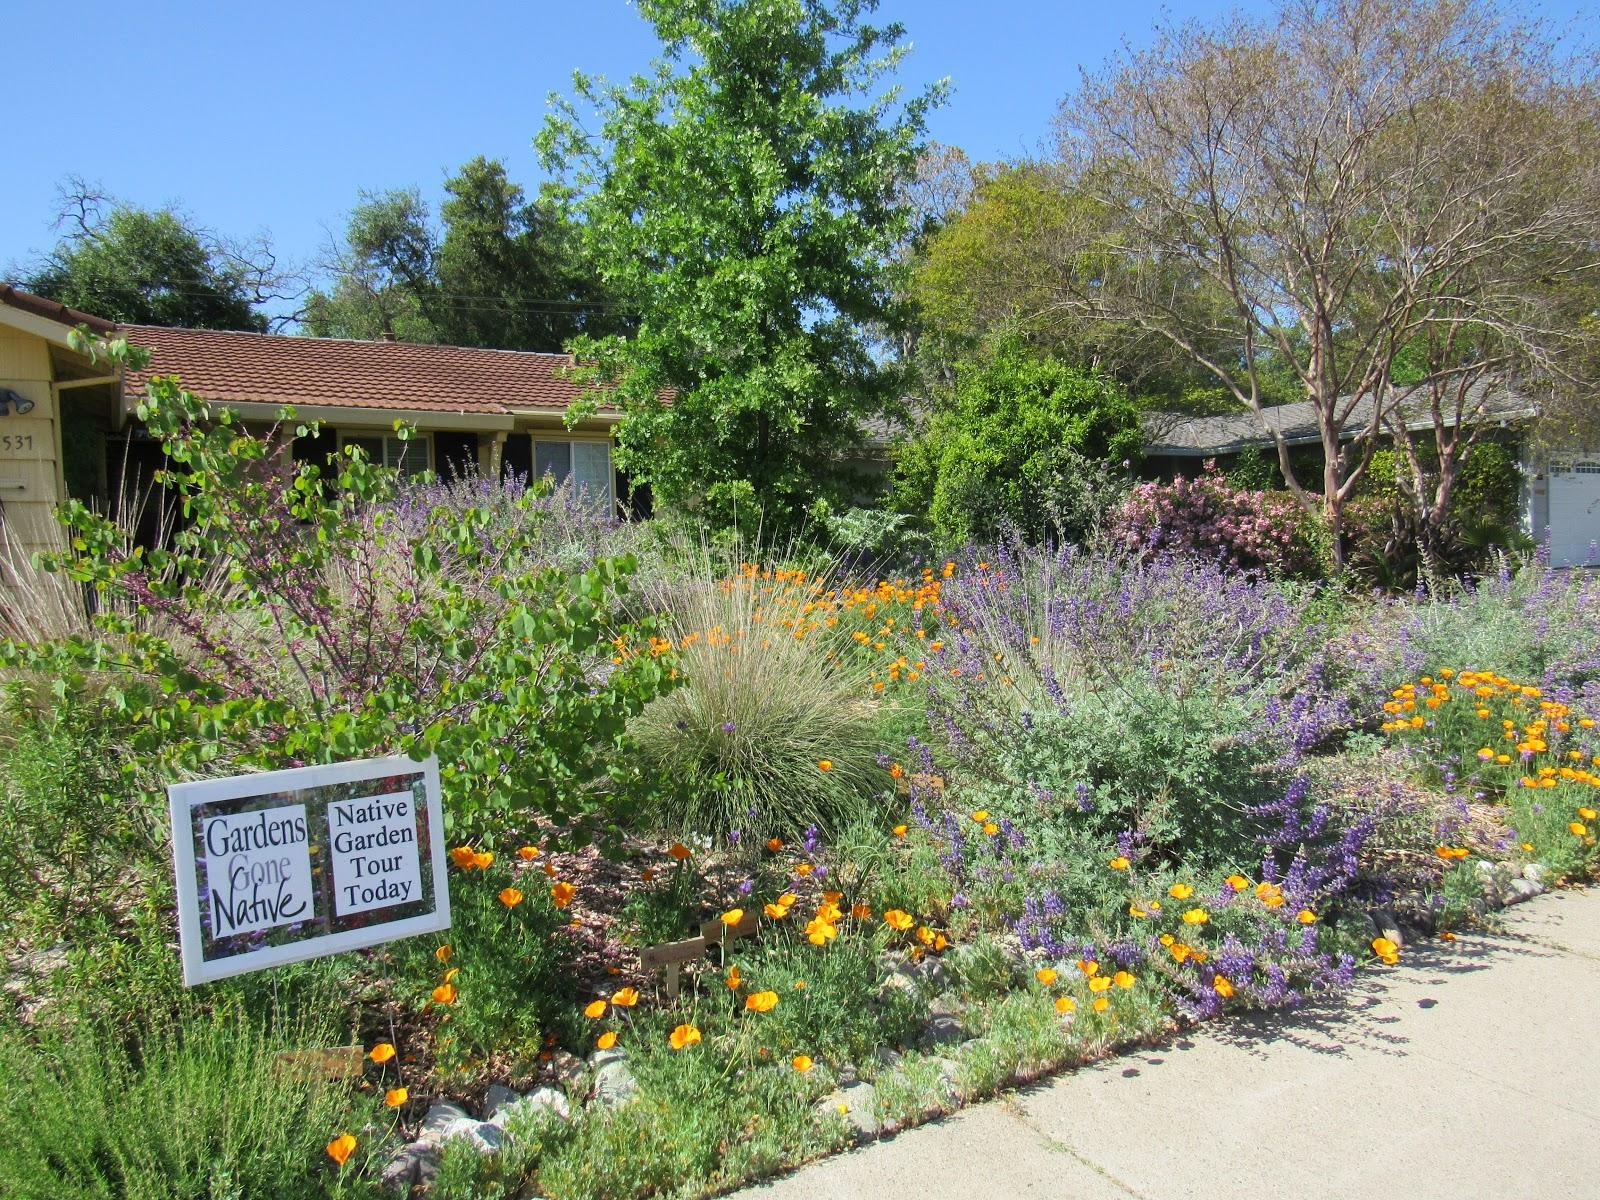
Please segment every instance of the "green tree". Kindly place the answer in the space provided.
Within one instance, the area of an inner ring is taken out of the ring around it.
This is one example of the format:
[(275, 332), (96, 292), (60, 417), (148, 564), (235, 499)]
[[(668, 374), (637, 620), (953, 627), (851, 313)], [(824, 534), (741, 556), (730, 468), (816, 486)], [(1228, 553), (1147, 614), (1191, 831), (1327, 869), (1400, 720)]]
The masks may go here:
[(248, 249), (224, 243), (171, 209), (148, 210), (105, 198), (75, 179), (63, 191), (64, 209), (74, 228), (21, 283), (26, 290), (108, 319), (133, 323), (198, 328), (265, 331), (269, 323), (257, 305), (280, 295), (285, 278), (277, 273), (269, 247), (264, 243)]
[[(924, 372), (934, 378), (949, 374), (945, 365), (965, 359), (994, 342), (1021, 337), (1042, 353), (1090, 371), (1103, 371), (1163, 407), (1207, 408), (1199, 389), (1211, 382), (1192, 363), (1156, 337), (1131, 324), (1084, 318), (1061, 301), (1076, 283), (1102, 276), (1109, 260), (1088, 234), (1109, 234), (1110, 214), (1049, 163), (985, 164), (973, 171), (974, 185), (961, 206), (948, 213), (924, 239), (913, 261), (907, 292), (923, 334), (921, 346)], [(1188, 278), (1180, 286), (1189, 291), (1196, 281)]]
[(607, 299), (585, 259), (581, 237), (554, 201), (542, 198), (529, 202), (522, 188), (510, 180), (503, 163), (478, 156), (447, 181), (436, 227), (428, 203), (416, 188), (364, 194), (349, 218), (345, 236), (328, 263), (331, 287), (313, 294), (306, 307), (305, 327), (312, 335), (425, 342), (515, 350), (560, 351), (567, 339), (581, 332), (608, 332), (618, 327), (621, 309)]
[[(1385, 434), (1400, 438), (1415, 468), (1410, 428), (1420, 414), (1441, 466), (1431, 487), (1413, 470), (1418, 520), (1437, 529), (1448, 510), (1452, 473), (1464, 463), (1483, 383), (1552, 389), (1578, 380), (1585, 336), (1570, 284), (1600, 274), (1599, 72), (1594, 58), (1534, 18), (1523, 18), (1492, 0), (1280, 0), (1265, 17), (1229, 16), (1210, 26), (1167, 24), (1147, 48), (1125, 51), (1063, 101), (1058, 127), (1062, 169), (1114, 216), (1110, 235), (1085, 239), (1110, 265), (1062, 292), (1061, 305), (1085, 318), (1126, 323), (1170, 342), (1252, 413), (1274, 443), (1285, 485), (1328, 526), (1335, 562), (1344, 562), (1343, 512)], [(1264, 368), (1285, 372), (1314, 415), (1321, 445), (1319, 480), (1296, 461), (1282, 424), (1271, 417)], [(1208, 285), (1196, 292), (1170, 286), (1174, 266)]]
[(313, 291), (307, 302), (303, 319), (304, 330), (313, 336), (371, 340), (383, 337), (412, 342), (438, 342), (441, 338), (427, 310), (433, 279), (436, 239), (427, 205), (416, 188), (364, 194), (348, 219), (344, 240), (327, 265), (333, 280), (328, 291)]
[(479, 157), (468, 162), (446, 185), (448, 197), (439, 210), (445, 231), (437, 252), (436, 320), (447, 341), (462, 345), (557, 351), (572, 337), (584, 332), (609, 332), (617, 325), (617, 306), (609, 302), (587, 261), (580, 232), (564, 217), (559, 204), (545, 197), (529, 203), (522, 188), (509, 180), (503, 163)]
[(896, 466), (896, 501), (905, 512), (926, 515), (937, 540), (947, 545), (990, 540), (1013, 530), (1035, 541), (1050, 536), (1082, 537), (1114, 494), (1123, 462), (1140, 454), (1138, 412), (1120, 386), (1104, 376), (1029, 354), (1016, 339), (1002, 344), (990, 359), (958, 365), (951, 401), (934, 414), (920, 436), (902, 448)]
[(598, 111), (598, 133), (588, 133), (573, 102), (560, 102), (537, 140), (547, 165), (565, 181), (602, 275), (636, 309), (637, 329), (631, 336), (583, 337), (571, 342), (597, 392), (609, 388), (626, 410), (618, 459), (666, 505), (701, 508), (723, 521), (741, 505), (760, 507), (769, 527), (791, 521), (843, 474), (843, 463), (862, 440), (864, 421), (896, 409), (900, 377), (871, 354), (867, 335), (895, 324), (888, 261), (910, 225), (903, 185), (916, 167), (926, 112), (942, 93), (938, 86), (904, 102), (897, 89), (878, 86), (901, 58), (902, 27), (868, 25), (872, 0), (641, 0), (639, 7), (663, 45), (653, 71), (619, 87), (576, 75), (577, 97)]

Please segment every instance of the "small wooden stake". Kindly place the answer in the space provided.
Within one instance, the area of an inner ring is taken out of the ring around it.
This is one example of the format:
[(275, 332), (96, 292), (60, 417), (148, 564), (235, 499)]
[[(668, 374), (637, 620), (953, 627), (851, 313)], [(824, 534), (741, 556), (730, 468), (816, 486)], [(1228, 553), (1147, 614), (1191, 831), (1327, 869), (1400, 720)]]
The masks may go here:
[(675, 1000), (678, 996), (680, 964), (703, 959), (708, 943), (704, 937), (695, 937), (686, 940), (649, 947), (640, 952), (641, 969), (651, 969), (664, 968), (667, 1000)]
[(276, 1066), (290, 1077), (308, 1080), (323, 1078), (334, 1080), (356, 1078), (362, 1074), (366, 1052), (363, 1046), (359, 1045), (279, 1052), (275, 1057)]

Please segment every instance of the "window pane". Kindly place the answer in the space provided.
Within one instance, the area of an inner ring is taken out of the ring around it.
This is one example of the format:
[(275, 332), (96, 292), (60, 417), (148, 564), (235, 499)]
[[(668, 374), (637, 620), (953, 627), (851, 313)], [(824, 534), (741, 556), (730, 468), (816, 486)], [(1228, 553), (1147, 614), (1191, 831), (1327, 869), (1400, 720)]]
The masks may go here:
[(536, 440), (535, 445), (535, 476), (541, 478), (548, 474), (554, 477), (555, 482), (559, 485), (566, 483), (571, 474), (572, 460), (572, 443), (567, 441), (556, 441)]
[(573, 442), (575, 487), (589, 500), (600, 506), (607, 506), (611, 503), (612, 479), (609, 442)]
[(430, 439), (423, 435), (414, 435), (408, 439), (391, 436), (385, 438), (385, 465), (398, 470), (404, 476), (417, 476), (430, 468)]

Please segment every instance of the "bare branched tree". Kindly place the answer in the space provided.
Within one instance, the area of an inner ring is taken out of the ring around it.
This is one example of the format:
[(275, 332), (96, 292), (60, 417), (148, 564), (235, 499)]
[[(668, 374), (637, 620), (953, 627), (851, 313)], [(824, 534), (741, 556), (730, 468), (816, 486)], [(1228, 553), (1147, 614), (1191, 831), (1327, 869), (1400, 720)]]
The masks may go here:
[[(1342, 562), (1342, 513), (1386, 428), (1418, 460), (1410, 428), (1418, 411), (1431, 415), (1441, 462), (1457, 470), (1472, 444), (1454, 435), (1489, 380), (1521, 386), (1568, 376), (1586, 334), (1573, 302), (1600, 267), (1600, 97), (1593, 57), (1570, 51), (1543, 26), (1512, 21), (1489, 0), (1286, 0), (1266, 23), (1235, 16), (1214, 27), (1166, 26), (1149, 50), (1125, 52), (1063, 102), (1057, 133), (1065, 166), (1117, 219), (1096, 243), (1106, 252), (1105, 271), (1071, 288), (1070, 303), (1103, 319), (1126, 320), (1170, 340), (1213, 375), (1275, 440), (1283, 476), (1308, 508), (1325, 515)], [(1263, 403), (1262, 372), (1289, 367), (1316, 414), (1325, 461), (1319, 494), (1297, 475), (1286, 443)], [(1447, 482), (1422, 501), (1441, 516), (1450, 498)], [(1202, 287), (1173, 286), (1197, 275)]]

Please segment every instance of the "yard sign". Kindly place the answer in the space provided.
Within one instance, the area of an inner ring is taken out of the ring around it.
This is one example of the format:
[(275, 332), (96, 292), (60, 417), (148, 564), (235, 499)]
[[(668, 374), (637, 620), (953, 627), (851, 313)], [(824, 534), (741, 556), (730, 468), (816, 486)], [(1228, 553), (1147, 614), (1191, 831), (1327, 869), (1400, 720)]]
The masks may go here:
[(189, 985), (449, 928), (450, 918), (437, 758), (391, 757), (178, 784), (169, 787), (184, 980)]

